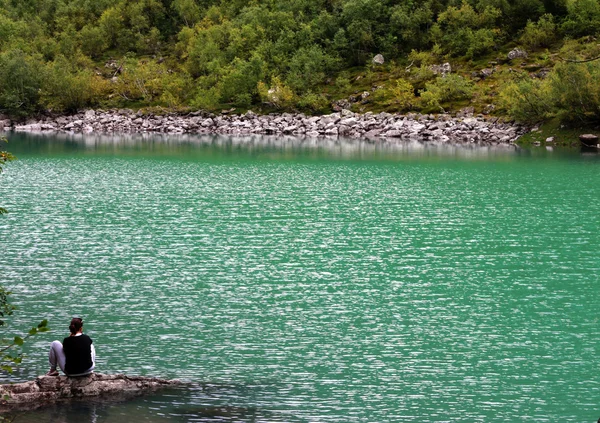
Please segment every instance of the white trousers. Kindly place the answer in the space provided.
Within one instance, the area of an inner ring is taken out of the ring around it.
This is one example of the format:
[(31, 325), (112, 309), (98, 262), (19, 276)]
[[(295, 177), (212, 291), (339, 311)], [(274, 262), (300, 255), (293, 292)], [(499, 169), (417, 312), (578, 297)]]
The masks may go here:
[[(53, 341), (49, 353), (49, 361), (51, 369), (54, 370), (58, 367), (66, 374), (65, 370), (66, 358), (64, 352), (62, 343), (59, 341)], [(86, 375), (92, 373), (95, 367), (95, 349), (93, 343), (91, 346), (91, 351), (92, 365), (89, 369), (82, 373), (76, 374), (70, 374), (67, 376), (81, 376)]]

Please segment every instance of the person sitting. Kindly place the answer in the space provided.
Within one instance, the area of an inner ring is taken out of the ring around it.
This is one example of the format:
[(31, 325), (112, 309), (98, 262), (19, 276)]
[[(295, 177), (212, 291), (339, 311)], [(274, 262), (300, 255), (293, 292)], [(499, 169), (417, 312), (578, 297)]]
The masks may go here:
[(71, 320), (69, 328), (70, 332), (70, 337), (64, 338), (63, 343), (53, 340), (49, 354), (50, 371), (45, 375), (50, 376), (58, 376), (57, 366), (69, 377), (83, 376), (92, 373), (95, 367), (95, 350), (92, 339), (83, 333), (83, 322), (81, 318), (75, 317)]

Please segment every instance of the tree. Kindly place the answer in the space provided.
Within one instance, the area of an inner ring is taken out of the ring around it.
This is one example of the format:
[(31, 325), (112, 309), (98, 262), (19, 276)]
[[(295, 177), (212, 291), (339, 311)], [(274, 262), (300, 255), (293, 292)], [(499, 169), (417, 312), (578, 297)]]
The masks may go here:
[(557, 114), (561, 121), (566, 123), (589, 124), (597, 124), (600, 120), (600, 86), (598, 83), (600, 76), (600, 68), (596, 62), (586, 62), (582, 63), (558, 63), (549, 76), (549, 81), (551, 93), (551, 97), (558, 110)]
[(460, 8), (453, 6), (448, 7), (444, 12), (440, 14), (436, 23), (432, 28), (431, 32), (433, 40), (443, 46), (443, 49), (452, 55), (464, 55), (470, 58), (476, 57), (491, 51), (495, 45), (498, 37), (498, 31), (495, 27), (496, 20), (501, 16), (501, 10), (487, 5), (484, 10), (478, 11), (464, 0)]
[(556, 26), (553, 15), (549, 14), (542, 15), (536, 24), (529, 20), (521, 37), (521, 42), (526, 46), (530, 48), (547, 47), (551, 45), (555, 40), (557, 35), (556, 30)]
[(598, 31), (600, 24), (600, 4), (599, 0), (568, 0), (567, 5), (568, 14), (563, 24), (563, 30), (569, 35), (576, 37), (587, 35), (595, 35)]
[(20, 50), (12, 50), (0, 55), (0, 109), (14, 116), (24, 116), (34, 113), (39, 107), (38, 101), (42, 80), (42, 65), (39, 59), (26, 54)]
[(318, 46), (311, 46), (313, 47), (299, 49), (289, 60), (289, 72), (286, 81), (289, 86), (299, 92), (304, 92), (323, 82), (328, 74), (337, 69), (337, 59), (328, 55)]
[(180, 18), (182, 19), (186, 26), (191, 27), (197, 22), (201, 19), (202, 14), (200, 8), (194, 0), (174, 0), (171, 4), (171, 8), (176, 11)]
[(527, 73), (519, 73), (511, 78), (513, 80), (505, 84), (500, 91), (499, 100), (500, 105), (508, 115), (518, 121), (526, 123), (536, 123), (541, 121), (548, 117), (552, 112), (553, 107), (551, 94), (549, 84), (546, 80), (534, 79), (530, 77)]

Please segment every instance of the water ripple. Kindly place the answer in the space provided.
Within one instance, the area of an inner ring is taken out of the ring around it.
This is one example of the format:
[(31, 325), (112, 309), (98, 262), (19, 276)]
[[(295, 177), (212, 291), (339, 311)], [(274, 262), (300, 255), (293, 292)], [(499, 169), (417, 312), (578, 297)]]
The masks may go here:
[(181, 378), (197, 383), (192, 390), (142, 399), (123, 406), (121, 416), (144, 415), (159, 422), (161, 417), (186, 421), (359, 422), (591, 421), (597, 418), (596, 345), (600, 332), (597, 318), (600, 220), (589, 211), (600, 209), (599, 166), (548, 160), (363, 162), (357, 161), (292, 161), (233, 159), (95, 156), (23, 157), (2, 178), (0, 197), (11, 213), (0, 220), (3, 283), (12, 289), (20, 309), (10, 328), (25, 328), (29, 322), (48, 317), (54, 331), (29, 343), (26, 363), (13, 380), (28, 378), (45, 371), (44, 359), (49, 341), (63, 336), (71, 314), (85, 315), (86, 329), (97, 345), (99, 370)]

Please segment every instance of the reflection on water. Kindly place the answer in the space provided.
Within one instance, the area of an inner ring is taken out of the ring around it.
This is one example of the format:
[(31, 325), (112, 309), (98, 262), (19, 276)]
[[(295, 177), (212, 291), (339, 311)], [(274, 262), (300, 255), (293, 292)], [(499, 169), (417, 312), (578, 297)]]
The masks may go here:
[(413, 157), (434, 156), (453, 156), (465, 158), (475, 158), (498, 157), (514, 154), (522, 150), (514, 145), (483, 146), (475, 144), (450, 144), (433, 140), (427, 141), (393, 139), (368, 140), (336, 138), (315, 138), (288, 136), (266, 136), (262, 135), (240, 136), (206, 135), (130, 134), (111, 135), (93, 134), (44, 134), (15, 133), (7, 135), (11, 140), (10, 148), (16, 153), (23, 151), (29, 153), (56, 154), (92, 151), (96, 154), (134, 154), (186, 156), (227, 155), (238, 153), (245, 154), (263, 154), (267, 157), (277, 158), (320, 157), (354, 159), (391, 159), (400, 155)]
[(312, 141), (256, 137), (154, 138), (41, 137), (13, 133), (10, 146), (19, 158), (0, 179), (0, 202), (11, 212), (0, 219), (0, 274), (19, 309), (9, 328), (16, 333), (47, 317), (54, 332), (37, 336), (25, 345), (26, 360), (14, 376), (2, 376), (3, 381), (29, 380), (47, 371), (46, 356), (51, 340), (64, 338), (71, 315), (84, 315), (86, 332), (95, 340), (98, 372), (178, 378), (191, 382), (192, 387), (122, 402), (76, 403), (46, 408), (19, 417), (29, 421), (160, 421), (311, 422), (576, 422), (596, 420), (600, 387), (596, 381), (600, 299), (600, 217), (600, 161), (597, 157), (515, 149), (464, 148), (432, 143), (374, 143), (330, 139), (310, 148)]
[(2, 415), (14, 423), (80, 423), (84, 422), (97, 423), (105, 422), (118, 423), (145, 422), (171, 422), (226, 423), (237, 422), (260, 423), (290, 423), (303, 421), (292, 416), (270, 412), (248, 404), (239, 406), (227, 404), (226, 398), (235, 403), (237, 398), (244, 397), (248, 392), (241, 392), (234, 387), (205, 385), (163, 390), (159, 392), (142, 395), (123, 395), (119, 396), (70, 400), (55, 404), (42, 406), (36, 410), (7, 412)]

